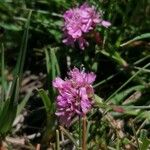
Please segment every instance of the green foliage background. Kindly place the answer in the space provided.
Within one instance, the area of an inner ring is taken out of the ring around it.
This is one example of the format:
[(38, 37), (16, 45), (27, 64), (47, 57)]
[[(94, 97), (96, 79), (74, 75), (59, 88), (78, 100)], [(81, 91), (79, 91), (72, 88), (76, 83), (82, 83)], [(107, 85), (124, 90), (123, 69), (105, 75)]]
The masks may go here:
[[(54, 104), (56, 95), (55, 91), (52, 87), (52, 80), (59, 75), (64, 78), (70, 68), (75, 66), (81, 69), (84, 65), (86, 71), (94, 71), (97, 76), (95, 84), (95, 92), (99, 98), (96, 98), (97, 104), (96, 108), (89, 114), (88, 125), (89, 130), (87, 140), (89, 149), (125, 149), (125, 145), (129, 145), (133, 148), (138, 148), (142, 150), (147, 149), (149, 144), (149, 133), (150, 117), (149, 113), (150, 95), (150, 28), (150, 0), (89, 0), (88, 2), (96, 7), (97, 11), (104, 11), (103, 19), (111, 21), (112, 25), (108, 30), (99, 26), (95, 32), (100, 33), (101, 42), (96, 44), (94, 36), (89, 37), (90, 45), (83, 51), (77, 47), (73, 48), (65, 45), (62, 42), (63, 33), (62, 32), (63, 21), (62, 14), (68, 9), (79, 5), (84, 2), (80, 0), (29, 0), (0, 0), (0, 44), (4, 45), (5, 63), (5, 69), (1, 71), (6, 73), (5, 90), (8, 90), (10, 81), (7, 76), (11, 75), (13, 80), (17, 75), (21, 81), (24, 73), (28, 70), (33, 74), (39, 76), (40, 72), (47, 76), (42, 80), (44, 90), (38, 90), (30, 97), (28, 102), (29, 110), (34, 112), (29, 116), (30, 126), (38, 126), (39, 130), (32, 130), (28, 133), (37, 132), (43, 133), (41, 138), (34, 140), (43, 143), (49, 141), (55, 144), (55, 131), (57, 127), (56, 119), (53, 115), (55, 110)], [(75, 139), (78, 139), (78, 127), (76, 123), (68, 132), (72, 133)], [(120, 130), (112, 124), (112, 118), (117, 124), (121, 119), (123, 126)], [(39, 107), (43, 106), (42, 99), (47, 110), (36, 111)], [(29, 28), (27, 25), (29, 13), (32, 13)], [(30, 130), (27, 126), (26, 130), (21, 130), (21, 134), (26, 133)], [(19, 104), (26, 95), (20, 94)], [(125, 135), (122, 139), (118, 134), (119, 130)], [(120, 107), (124, 109), (123, 113), (114, 112), (120, 110)], [(139, 148), (136, 144), (136, 138), (139, 139)], [(19, 59), (23, 60), (25, 56), (25, 61), (22, 65)], [(16, 70), (19, 64), (21, 66), (18, 73)], [(1, 76), (1, 86), (3, 86), (3, 76)], [(105, 110), (109, 112), (105, 117)], [(21, 51), (25, 53), (20, 57)], [(28, 27), (29, 33), (25, 34)], [(28, 120), (24, 124), (29, 125)], [(134, 129), (139, 132), (134, 133)], [(43, 116), (38, 118), (39, 114)], [(41, 98), (38, 97), (38, 92)], [(1, 61), (1, 68), (3, 67)], [(31, 120), (33, 116), (35, 119)], [(49, 137), (50, 134), (54, 136)], [(133, 143), (129, 141), (134, 141)]]

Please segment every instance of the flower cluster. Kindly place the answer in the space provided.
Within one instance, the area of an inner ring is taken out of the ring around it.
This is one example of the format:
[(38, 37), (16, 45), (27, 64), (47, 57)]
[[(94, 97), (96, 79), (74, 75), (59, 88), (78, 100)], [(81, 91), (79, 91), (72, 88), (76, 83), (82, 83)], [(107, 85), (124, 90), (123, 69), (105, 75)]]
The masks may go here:
[(92, 84), (95, 80), (96, 76), (93, 72), (89, 73), (85, 73), (84, 71), (80, 71), (79, 69), (75, 68), (69, 72), (68, 73), (68, 78), (67, 78), (64, 80), (58, 77), (53, 81), (53, 86), (58, 89), (59, 95), (57, 96), (56, 105), (57, 110), (56, 114), (59, 118), (61, 123), (64, 125), (69, 126), (71, 122), (72, 119), (77, 115), (82, 116), (86, 114), (91, 108), (92, 104), (92, 98), (94, 93), (93, 89)]
[(64, 37), (65, 37), (63, 41), (66, 45), (72, 45), (76, 42), (78, 42), (80, 48), (83, 49), (84, 49), (84, 47), (88, 45), (88, 43), (85, 38), (85, 34), (92, 30), (97, 26), (95, 25), (101, 25), (107, 28), (108, 27), (111, 25), (110, 22), (103, 20), (100, 13), (97, 13), (94, 7), (90, 7), (87, 3), (84, 3), (84, 4), (79, 7), (78, 7), (71, 9), (67, 10), (63, 16), (64, 20), (64, 25), (63, 29), (64, 33)]

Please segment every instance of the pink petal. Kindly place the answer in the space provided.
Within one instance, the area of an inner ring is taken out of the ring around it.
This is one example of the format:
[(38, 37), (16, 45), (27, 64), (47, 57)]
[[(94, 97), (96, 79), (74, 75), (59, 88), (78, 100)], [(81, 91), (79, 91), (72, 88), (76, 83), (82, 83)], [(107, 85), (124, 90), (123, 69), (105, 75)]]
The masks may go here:
[(107, 21), (103, 20), (101, 23), (104, 27), (109, 28), (107, 27), (111, 26), (111, 23)]

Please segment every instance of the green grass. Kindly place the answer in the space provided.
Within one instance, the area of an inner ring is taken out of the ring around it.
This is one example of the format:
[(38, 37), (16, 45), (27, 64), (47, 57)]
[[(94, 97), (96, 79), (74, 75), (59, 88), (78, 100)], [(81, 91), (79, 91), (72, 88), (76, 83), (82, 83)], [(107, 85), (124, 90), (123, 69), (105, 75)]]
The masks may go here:
[[(87, 131), (86, 135), (87, 143), (87, 149), (100, 150), (118, 150), (130, 148), (131, 149), (146, 150), (150, 149), (150, 135), (149, 131), (150, 121), (150, 91), (150, 50), (149, 43), (150, 37), (149, 28), (150, 24), (149, 17), (150, 12), (149, 7), (150, 2), (147, 0), (141, 0), (137, 2), (136, 0), (111, 0), (107, 1), (89, 0), (88, 2), (96, 7), (97, 11), (104, 11), (103, 18), (110, 21), (113, 25), (109, 28), (97, 27), (96, 32), (100, 33), (101, 43), (96, 44), (93, 34), (89, 39), (89, 46), (83, 52), (76, 47), (65, 46), (62, 42), (62, 38), (63, 34), (62, 30), (63, 20), (62, 15), (68, 9), (82, 3), (82, 0), (74, 0), (70, 1), (64, 0), (22, 0), (18, 1), (12, 0), (2, 0), (0, 3), (0, 54), (1, 58), (0, 63), (1, 72), (0, 79), (0, 140), (6, 141), (7, 145), (15, 149), (14, 143), (8, 142), (6, 137), (24, 137), (24, 135), (28, 135), (40, 133), (40, 136), (28, 141), (26, 145), (29, 149), (33, 149), (36, 144), (40, 143), (43, 150), (49, 147), (57, 150), (74, 148), (81, 149), (82, 142), (81, 123), (78, 118), (74, 118), (71, 128), (62, 127), (55, 114), (56, 109), (55, 102), (57, 94), (55, 90), (52, 86), (52, 80), (58, 76), (65, 78), (69, 69), (74, 67), (83, 68), (87, 71), (93, 71), (97, 76), (94, 86), (95, 93), (94, 106), (91, 111), (87, 116)], [(13, 122), (18, 115), (23, 114), (23, 110), (27, 113), (19, 131), (15, 132), (16, 127), (12, 126)], [(22, 81), (29, 81), (25, 92), (21, 92), (23, 88)], [(29, 80), (32, 75), (38, 78)], [(40, 82), (42, 86), (41, 89), (37, 89)]]

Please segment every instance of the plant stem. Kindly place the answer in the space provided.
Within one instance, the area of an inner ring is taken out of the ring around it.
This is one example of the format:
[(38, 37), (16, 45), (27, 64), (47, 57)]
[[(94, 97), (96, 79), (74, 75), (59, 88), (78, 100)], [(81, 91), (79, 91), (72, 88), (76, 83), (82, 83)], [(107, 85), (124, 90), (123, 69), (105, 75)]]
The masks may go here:
[(37, 144), (36, 149), (36, 150), (40, 150), (41, 149), (41, 145), (39, 144)]
[(0, 150), (2, 150), (3, 149), (2, 138), (0, 136)]
[(60, 150), (60, 143), (59, 136), (59, 132), (60, 131), (56, 130), (56, 150)]
[(82, 150), (87, 150), (86, 139), (86, 134), (87, 133), (86, 129), (87, 131), (86, 126), (86, 116), (84, 114), (82, 121)]
[(82, 124), (80, 115), (79, 118), (79, 147), (81, 147), (82, 143), (82, 131), (81, 126), (82, 128), (81, 124)]

